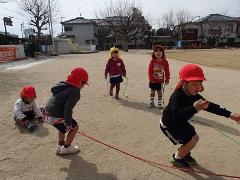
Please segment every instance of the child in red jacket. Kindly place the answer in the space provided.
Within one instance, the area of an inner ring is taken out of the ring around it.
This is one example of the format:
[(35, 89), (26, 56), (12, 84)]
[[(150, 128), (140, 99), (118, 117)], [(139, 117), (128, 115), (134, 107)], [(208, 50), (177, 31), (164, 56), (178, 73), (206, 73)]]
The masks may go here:
[(152, 59), (150, 62), (148, 71), (149, 81), (149, 88), (151, 88), (149, 108), (155, 107), (154, 99), (155, 95), (155, 91), (157, 91), (158, 95), (158, 107), (159, 109), (163, 109), (162, 97), (162, 93), (163, 83), (168, 84), (170, 78), (169, 65), (164, 52), (164, 48), (162, 46), (158, 45), (156, 45), (152, 54)]
[(120, 83), (123, 82), (122, 76), (126, 77), (126, 71), (125, 66), (122, 59), (119, 58), (119, 49), (114, 47), (110, 49), (110, 52), (111, 56), (108, 61), (106, 65), (105, 74), (105, 79), (107, 79), (107, 75), (109, 74), (110, 78), (110, 90), (109, 92), (110, 96), (113, 96), (113, 89), (116, 85), (116, 91), (115, 98), (118, 99), (119, 99)]

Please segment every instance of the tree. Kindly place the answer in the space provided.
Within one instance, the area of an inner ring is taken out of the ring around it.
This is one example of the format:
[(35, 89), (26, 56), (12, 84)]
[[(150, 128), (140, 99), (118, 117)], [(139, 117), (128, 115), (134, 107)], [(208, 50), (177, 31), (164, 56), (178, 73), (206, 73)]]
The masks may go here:
[(215, 22), (213, 23), (209, 23), (209, 29), (208, 34), (209, 32), (209, 41), (210, 45), (215, 45), (213, 46), (218, 47), (218, 44), (220, 40), (220, 38), (223, 33), (222, 34), (222, 29), (221, 25)]
[(144, 37), (144, 33), (149, 27), (149, 25), (142, 14), (141, 8), (138, 7), (134, 1), (131, 2), (126, 0), (123, 0), (119, 1), (114, 1), (116, 2), (110, 1), (110, 3), (106, 5), (105, 10), (100, 11), (99, 14), (100, 18), (104, 20), (104, 28), (110, 30), (110, 36), (115, 38), (115, 42), (121, 42), (123, 50), (128, 51), (128, 41), (136, 39), (140, 39)]
[[(142, 11), (136, 8), (132, 8), (134, 21), (133, 26), (133, 30), (131, 34), (131, 40), (135, 40), (135, 45), (138, 50), (138, 40), (142, 40), (147, 36), (148, 36), (150, 31), (151, 31), (152, 28), (148, 22), (142, 14)], [(135, 31), (134, 29), (135, 27)]]
[(162, 25), (159, 23), (160, 28), (161, 26), (167, 29), (169, 29), (173, 30), (175, 25), (174, 15), (174, 11), (173, 10), (169, 10), (169, 12), (163, 14), (162, 17)]
[(188, 10), (189, 9), (180, 9), (175, 12), (172, 10), (164, 14), (163, 14), (162, 18), (163, 22), (163, 27), (168, 28), (166, 29), (172, 30), (177, 42), (180, 39), (182, 30), (184, 29), (185, 25), (185, 23), (191, 21), (193, 16), (191, 14)]
[[(21, 9), (22, 10), (24, 15), (26, 16), (29, 21), (29, 25), (34, 27), (36, 30), (37, 39), (40, 40), (40, 38), (42, 34), (42, 30), (46, 30), (48, 28), (46, 27), (49, 23), (49, 5), (47, 0), (20, 0), (18, 4)], [(57, 9), (56, 1), (55, 0), (51, 0), (51, 4), (50, 7), (52, 12), (58, 12)], [(55, 16), (54, 14), (53, 17)]]
[(111, 33), (111, 31), (110, 30), (105, 28), (104, 22), (103, 20), (99, 20), (96, 24), (97, 24), (96, 35), (96, 37), (98, 41), (98, 49), (103, 50), (105, 50), (105, 44), (109, 38), (109, 36)]

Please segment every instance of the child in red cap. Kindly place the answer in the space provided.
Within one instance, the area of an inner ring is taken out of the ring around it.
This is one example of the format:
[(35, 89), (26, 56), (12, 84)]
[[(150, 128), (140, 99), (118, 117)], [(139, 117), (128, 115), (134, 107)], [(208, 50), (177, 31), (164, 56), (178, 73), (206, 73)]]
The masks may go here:
[(162, 46), (158, 45), (156, 45), (152, 54), (152, 58), (149, 64), (148, 72), (149, 82), (149, 88), (151, 88), (149, 108), (155, 107), (154, 99), (155, 97), (155, 91), (157, 91), (158, 97), (158, 108), (160, 109), (164, 109), (162, 99), (163, 93), (162, 95), (163, 85), (164, 83), (167, 84), (169, 83), (170, 76), (169, 65), (165, 55), (164, 49)]
[(105, 79), (107, 79), (107, 75), (109, 74), (110, 78), (110, 90), (109, 92), (110, 96), (113, 96), (113, 90), (116, 85), (116, 89), (115, 98), (118, 99), (119, 99), (120, 83), (123, 82), (122, 76), (126, 77), (126, 71), (125, 66), (123, 60), (119, 58), (119, 49), (114, 47), (110, 49), (110, 54), (111, 56), (108, 61), (106, 65), (105, 72)]
[(20, 127), (24, 127), (26, 128), (31, 132), (35, 130), (37, 126), (37, 123), (36, 125), (34, 121), (36, 117), (39, 122), (43, 122), (43, 118), (41, 110), (38, 107), (35, 101), (36, 97), (36, 92), (34, 87), (30, 86), (25, 86), (21, 89), (20, 94), (20, 98), (16, 101), (14, 105), (14, 109), (13, 114), (15, 122), (16, 120), (16, 125), (19, 125)]
[(196, 164), (196, 160), (190, 155), (191, 151), (196, 145), (199, 139), (194, 127), (187, 121), (195, 115), (198, 111), (205, 110), (205, 111), (229, 118), (239, 123), (240, 123), (240, 115), (231, 112), (223, 108), (218, 105), (204, 99), (199, 93), (204, 90), (202, 83), (206, 79), (202, 70), (198, 65), (194, 64), (186, 64), (180, 69), (179, 74), (180, 80), (175, 90), (171, 96), (168, 104), (164, 110), (162, 118), (160, 122), (160, 127), (162, 131), (170, 140), (174, 145), (178, 144), (182, 144), (182, 145), (175, 154), (174, 153), (170, 160), (173, 165), (180, 167), (188, 167)]
[[(79, 151), (79, 147), (72, 145), (72, 143), (79, 128), (77, 122), (73, 119), (72, 115), (74, 106), (76, 105), (80, 98), (80, 90), (87, 84), (88, 78), (88, 74), (86, 70), (82, 68), (78, 67), (73, 69), (70, 75), (68, 75), (67, 80), (63, 82), (60, 82), (55, 86), (51, 89), (52, 95), (50, 99), (49, 99), (45, 108), (45, 120), (59, 130), (58, 137), (58, 144), (56, 150), (56, 154), (68, 154), (75, 153)], [(65, 134), (68, 132), (66, 139), (65, 138)]]

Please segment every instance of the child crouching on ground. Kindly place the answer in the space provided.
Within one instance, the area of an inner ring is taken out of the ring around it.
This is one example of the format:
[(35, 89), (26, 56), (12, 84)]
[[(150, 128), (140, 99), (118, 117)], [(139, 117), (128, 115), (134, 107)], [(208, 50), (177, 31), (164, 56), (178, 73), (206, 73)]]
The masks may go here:
[(230, 112), (230, 111), (220, 107), (220, 106), (209, 101), (204, 98), (198, 93), (204, 90), (202, 83), (205, 79), (204, 74), (202, 70), (198, 65), (192, 64), (187, 64), (182, 67), (179, 73), (180, 80), (175, 90), (171, 96), (168, 104), (164, 110), (162, 118), (160, 122), (160, 127), (162, 131), (170, 140), (174, 145), (178, 144), (182, 144), (176, 153), (172, 155), (170, 160), (172, 164), (178, 167), (188, 167), (196, 164), (196, 160), (191, 156), (191, 151), (196, 145), (199, 139), (194, 127), (188, 122), (196, 113), (202, 110), (221, 116), (228, 118), (240, 123), (240, 115)]
[[(71, 145), (79, 128), (78, 123), (72, 118), (73, 109), (79, 100), (80, 98), (80, 90), (84, 87), (88, 80), (88, 72), (84, 69), (79, 67), (72, 70), (71, 74), (68, 76), (66, 81), (59, 82), (58, 84), (51, 89), (52, 95), (49, 99), (45, 108), (45, 120), (49, 123), (53, 125), (58, 131), (58, 144), (56, 150), (56, 154), (70, 154), (78, 152), (80, 150), (78, 146)], [(65, 134), (68, 132), (66, 139), (65, 138)]]
[(15, 102), (14, 107), (13, 116), (15, 121), (18, 126), (26, 128), (30, 132), (34, 131), (37, 127), (36, 121), (41, 122), (43, 122), (43, 118), (41, 110), (44, 110), (42, 109), (40, 110), (37, 105), (35, 101), (36, 97), (36, 92), (34, 87), (30, 86), (25, 86), (21, 89), (20, 94), (20, 98)]

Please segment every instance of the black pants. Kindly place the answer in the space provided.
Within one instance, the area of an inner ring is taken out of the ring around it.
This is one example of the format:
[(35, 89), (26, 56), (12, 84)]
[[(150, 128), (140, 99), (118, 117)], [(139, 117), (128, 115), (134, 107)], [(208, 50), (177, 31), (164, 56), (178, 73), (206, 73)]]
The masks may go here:
[[(67, 126), (63, 123), (59, 123), (61, 124), (54, 124), (53, 126), (58, 129), (61, 133), (65, 134), (67, 131), (66, 132)], [(73, 128), (78, 125), (76, 121), (74, 120), (72, 120), (72, 128)]]
[(160, 123), (160, 128), (164, 135), (168, 137), (169, 139), (174, 145), (179, 144), (185, 144), (191, 141), (192, 137), (196, 135), (195, 129), (191, 124), (187, 123), (185, 123), (185, 124), (179, 127), (163, 127)]

